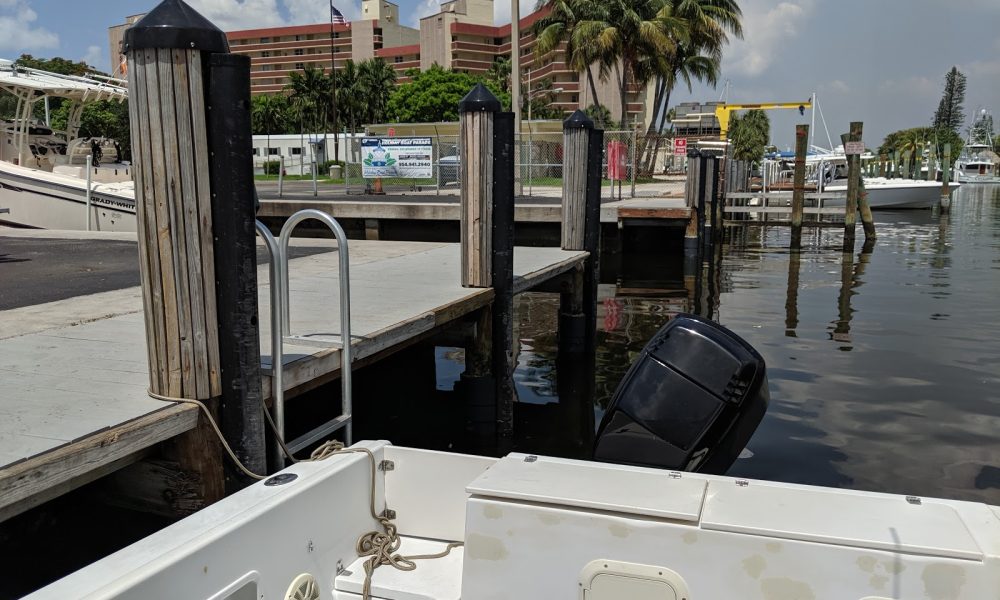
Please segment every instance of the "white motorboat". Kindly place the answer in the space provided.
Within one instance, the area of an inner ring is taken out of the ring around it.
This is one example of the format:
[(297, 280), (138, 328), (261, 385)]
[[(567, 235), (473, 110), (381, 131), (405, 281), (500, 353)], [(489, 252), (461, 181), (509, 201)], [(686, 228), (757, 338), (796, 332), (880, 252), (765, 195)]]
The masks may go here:
[(310, 461), (300, 462), (29, 596), (28, 600), (168, 598), (223, 600), (368, 600), (729, 600), (888, 599), (985, 600), (1000, 591), (1000, 508), (984, 504), (777, 483), (631, 465), (674, 464), (683, 469), (725, 469), (753, 433), (768, 399), (763, 360), (753, 349), (718, 326), (678, 316), (652, 340), (618, 389), (599, 430), (594, 456), (630, 464), (608, 464), (513, 453), (500, 459), (395, 447), (383, 441), (361, 443), (346, 449), (334, 444), (320, 445)]
[[(893, 599), (986, 600), (1000, 591), (1000, 508), (981, 504), (830, 489), (512, 454), (501, 460), (396, 447), (380, 441), (353, 446), (356, 452), (298, 464), (28, 596), (28, 600), (172, 598), (221, 600), (294, 599), (361, 600), (365, 583), (369, 535), (391, 524), (389, 554), (404, 571), (385, 564), (372, 572), (370, 598), (386, 600), (564, 600)], [(446, 553), (442, 558), (411, 558)]]
[[(913, 209), (932, 208), (940, 203), (944, 184), (933, 180), (875, 177), (863, 177), (869, 205), (874, 210)], [(807, 183), (816, 191), (847, 194), (847, 158), (841, 146), (832, 151), (814, 147), (806, 159)], [(791, 190), (792, 171), (787, 168), (788, 157), (784, 156), (779, 159), (767, 159), (764, 164), (765, 180), (768, 186)], [(843, 207), (846, 201), (845, 197), (838, 198), (834, 197), (823, 200), (824, 207)], [(957, 182), (949, 182), (949, 195), (962, 185)], [(869, 154), (862, 159), (873, 159)]]
[[(871, 178), (865, 177), (864, 182), (870, 208), (874, 210), (913, 209), (921, 209), (932, 208), (938, 205), (942, 196), (942, 183), (934, 181), (903, 179)], [(823, 188), (828, 192), (842, 192), (846, 195), (847, 186), (846, 182), (836, 181)], [(834, 198), (824, 201), (824, 206), (833, 207), (845, 206), (845, 198)], [(949, 190), (952, 194), (961, 184), (949, 182)]]
[[(120, 162), (118, 145), (113, 140), (102, 138), (79, 138), (80, 121), (84, 105), (101, 100), (124, 101), (128, 96), (120, 81), (108, 78), (67, 76), (22, 67), (10, 61), (0, 61), (0, 90), (13, 95), (18, 103), (15, 118), (0, 125), (0, 209), (5, 209), (2, 220), (20, 226), (56, 229), (92, 229), (102, 231), (136, 231), (136, 216), (131, 166)], [(48, 104), (50, 98), (61, 98), (71, 103), (66, 131), (55, 131), (46, 121), (35, 121), (34, 112), (37, 104)]]
[(1000, 183), (1000, 174), (997, 170), (997, 157), (993, 150), (992, 143), (994, 134), (992, 126), (992, 116), (984, 109), (979, 114), (971, 127), (968, 141), (955, 164), (956, 179), (962, 183), (992, 184)]

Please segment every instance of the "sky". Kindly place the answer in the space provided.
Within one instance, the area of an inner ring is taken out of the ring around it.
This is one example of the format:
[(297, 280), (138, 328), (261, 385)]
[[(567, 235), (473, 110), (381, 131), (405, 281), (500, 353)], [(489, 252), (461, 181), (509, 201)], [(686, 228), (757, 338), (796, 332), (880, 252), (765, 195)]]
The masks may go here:
[[(903, 128), (928, 125), (940, 99), (945, 73), (954, 65), (967, 75), (966, 114), (970, 116), (979, 106), (1000, 112), (1000, 0), (739, 0), (744, 12), (745, 39), (732, 41), (724, 55), (722, 80), (716, 88), (697, 84), (690, 93), (682, 84), (675, 91), (670, 102), (719, 100), (728, 79), (728, 102), (799, 102), (817, 92), (821, 109), (835, 143), (852, 120), (864, 121), (867, 145), (876, 146), (888, 132)], [(0, 0), (0, 57), (15, 58), (24, 52), (43, 57), (59, 56), (85, 61), (106, 71), (109, 67), (107, 28), (156, 5), (156, 0)], [(188, 0), (190, 4), (224, 30), (321, 22), (328, 20), (328, 0)], [(772, 111), (772, 142), (786, 148), (793, 142), (795, 124), (811, 120), (808, 111), (803, 118), (796, 111)], [(437, 12), (439, 0), (398, 0), (403, 24), (414, 26), (420, 17)], [(359, 17), (360, 0), (334, 0), (348, 20)], [(495, 4), (496, 23), (509, 22), (510, 1)], [(827, 146), (825, 129), (817, 115), (816, 142)], [(521, 0), (522, 16), (529, 13), (536, 0)]]

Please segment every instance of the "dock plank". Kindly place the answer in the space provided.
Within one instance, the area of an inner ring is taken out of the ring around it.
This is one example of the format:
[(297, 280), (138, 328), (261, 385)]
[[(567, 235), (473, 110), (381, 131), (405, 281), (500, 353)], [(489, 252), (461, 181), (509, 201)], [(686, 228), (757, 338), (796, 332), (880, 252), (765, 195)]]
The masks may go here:
[[(149, 447), (194, 428), (198, 410), (188, 405), (172, 405), (148, 398), (149, 368), (146, 353), (146, 335), (138, 287), (89, 298), (74, 305), (76, 299), (0, 312), (0, 375), (6, 390), (0, 401), (0, 521), (92, 480), (139, 457)], [(460, 284), (460, 254), (458, 244), (351, 241), (353, 349), (358, 360), (379, 356), (410, 344), (446, 324), (488, 305), (493, 300), (493, 289), (463, 288)], [(285, 342), (285, 379), (289, 389), (336, 378), (340, 368), (337, 257), (335, 251), (293, 259), (290, 271), (292, 332), (306, 334), (312, 340), (326, 338), (326, 347)], [(516, 248), (515, 253), (515, 290), (521, 292), (581, 265), (588, 254), (552, 248)], [(260, 265), (260, 314), (270, 310), (266, 265)], [(269, 319), (261, 319), (261, 349), (270, 349)], [(16, 321), (26, 314), (32, 317), (28, 326), (18, 327)], [(306, 245), (332, 245), (326, 240), (307, 240)], [(264, 354), (261, 365), (270, 370), (270, 356)], [(264, 375), (264, 390), (269, 395), (270, 377)], [(56, 311), (44, 317), (46, 309)]]

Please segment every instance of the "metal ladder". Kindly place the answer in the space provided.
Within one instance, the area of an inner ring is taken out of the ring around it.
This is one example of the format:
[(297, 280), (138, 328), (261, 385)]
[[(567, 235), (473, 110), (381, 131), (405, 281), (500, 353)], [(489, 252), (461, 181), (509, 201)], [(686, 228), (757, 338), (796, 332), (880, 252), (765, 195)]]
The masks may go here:
[[(271, 382), (274, 420), (279, 434), (284, 440), (285, 429), (283, 367), (283, 345), (286, 340), (299, 345), (317, 345), (328, 348), (338, 344), (290, 335), (289, 288), (289, 246), (292, 232), (303, 221), (312, 219), (322, 222), (333, 232), (338, 244), (337, 250), (339, 257), (341, 380), (342, 389), (341, 414), (335, 418), (285, 444), (294, 453), (323, 439), (341, 428), (345, 429), (345, 441), (349, 446), (352, 442), (352, 356), (350, 320), (350, 290), (348, 240), (342, 227), (331, 215), (315, 209), (306, 209), (293, 214), (284, 224), (277, 240), (260, 220), (256, 222), (256, 231), (264, 241), (269, 254), (271, 348), (272, 362), (272, 378)], [(282, 455), (278, 464), (284, 464)]]

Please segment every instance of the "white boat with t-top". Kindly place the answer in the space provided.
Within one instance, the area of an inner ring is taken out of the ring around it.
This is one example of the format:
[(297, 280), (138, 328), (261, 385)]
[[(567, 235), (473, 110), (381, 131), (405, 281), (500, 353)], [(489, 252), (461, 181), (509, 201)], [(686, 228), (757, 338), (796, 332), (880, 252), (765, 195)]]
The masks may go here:
[[(0, 218), (5, 222), (21, 226), (54, 229), (116, 231), (136, 231), (136, 216), (131, 166), (120, 162), (120, 148), (114, 140), (103, 138), (78, 138), (84, 105), (101, 100), (124, 101), (128, 94), (120, 81), (96, 76), (83, 77), (62, 75), (23, 67), (6, 60), (0, 62), (0, 91), (14, 96), (17, 100), (15, 117), (0, 123), (0, 209), (6, 209)], [(48, 106), (53, 97), (70, 103), (66, 131), (57, 131), (50, 125)], [(34, 113), (46, 107), (44, 119), (38, 119)]]
[(994, 136), (992, 115), (983, 108), (976, 117), (970, 130), (968, 140), (955, 164), (956, 178), (961, 183), (991, 184), (1000, 183), (1000, 174), (997, 169), (997, 156), (993, 151), (993, 144)]

